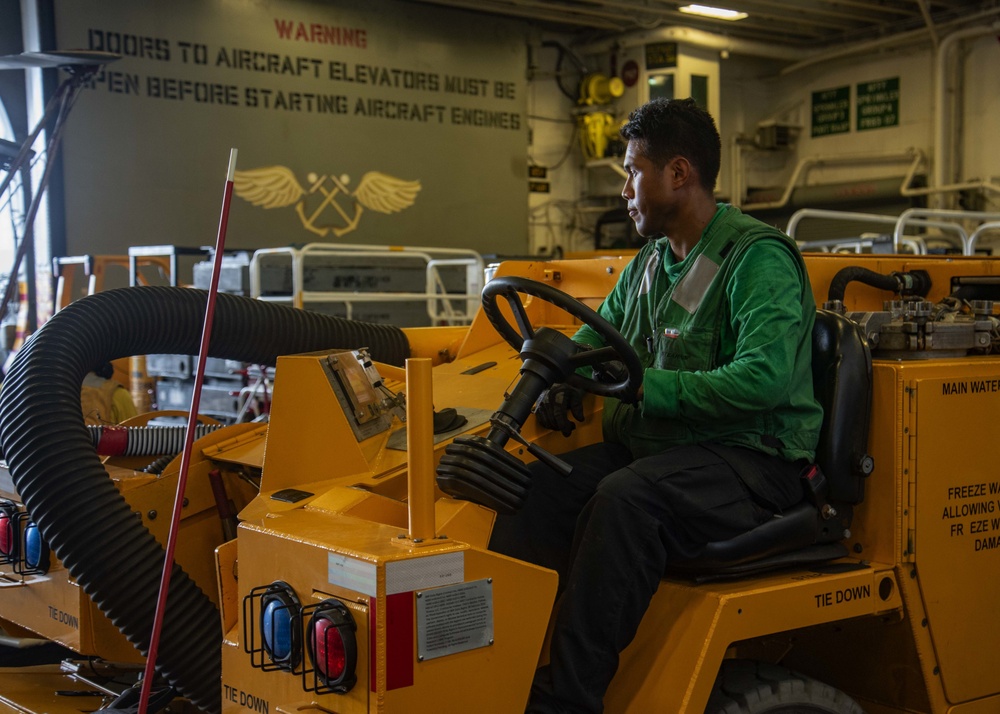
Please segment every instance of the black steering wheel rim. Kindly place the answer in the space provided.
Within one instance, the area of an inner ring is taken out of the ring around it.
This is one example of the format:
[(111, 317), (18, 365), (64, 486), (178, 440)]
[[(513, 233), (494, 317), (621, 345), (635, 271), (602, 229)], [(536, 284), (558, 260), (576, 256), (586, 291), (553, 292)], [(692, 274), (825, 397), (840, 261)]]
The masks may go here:
[[(551, 286), (525, 278), (513, 276), (495, 277), (487, 282), (482, 292), (483, 311), (500, 336), (520, 353), (526, 339), (533, 337), (535, 332), (528, 318), (519, 294), (531, 295), (562, 309), (596, 331), (606, 345), (602, 348), (578, 352), (573, 359), (573, 368), (587, 365), (592, 366), (616, 359), (621, 361), (627, 372), (626, 380), (615, 384), (607, 384), (572, 372), (566, 379), (568, 383), (598, 395), (632, 401), (642, 380), (643, 370), (641, 362), (634, 349), (615, 327), (593, 310), (569, 295)], [(515, 329), (499, 309), (498, 300), (502, 295), (507, 301), (521, 330)]]

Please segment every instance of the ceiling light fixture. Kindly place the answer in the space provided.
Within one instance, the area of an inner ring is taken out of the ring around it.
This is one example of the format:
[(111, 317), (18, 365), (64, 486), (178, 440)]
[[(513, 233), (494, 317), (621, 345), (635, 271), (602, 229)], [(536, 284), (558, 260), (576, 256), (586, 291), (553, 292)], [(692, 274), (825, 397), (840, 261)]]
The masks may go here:
[(747, 18), (748, 14), (744, 12), (722, 8), (715, 7), (696, 4), (692, 4), (679, 7), (680, 11), (686, 13), (700, 16), (729, 21), (735, 21)]

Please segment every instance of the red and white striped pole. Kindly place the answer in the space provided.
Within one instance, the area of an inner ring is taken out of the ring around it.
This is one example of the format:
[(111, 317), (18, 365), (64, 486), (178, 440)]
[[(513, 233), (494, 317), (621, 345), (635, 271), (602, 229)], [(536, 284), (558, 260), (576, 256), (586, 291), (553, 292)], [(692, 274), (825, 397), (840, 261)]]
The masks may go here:
[(138, 714), (146, 714), (155, 670), (155, 664), (164, 617), (175, 552), (183, 501), (191, 458), (191, 454), (200, 403), (200, 395), (203, 382), (225, 242), (237, 154), (237, 149), (231, 150), (215, 252), (212, 276), (208, 295), (195, 379), (172, 514), (160, 587), (140, 695)]

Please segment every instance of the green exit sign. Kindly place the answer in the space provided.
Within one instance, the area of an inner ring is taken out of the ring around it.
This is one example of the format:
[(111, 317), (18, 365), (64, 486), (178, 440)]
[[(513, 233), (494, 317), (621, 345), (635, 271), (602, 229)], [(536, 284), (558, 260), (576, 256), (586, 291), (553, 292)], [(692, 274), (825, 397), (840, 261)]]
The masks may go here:
[(899, 125), (899, 77), (856, 84), (856, 126), (859, 131), (895, 126)]
[(817, 137), (849, 132), (850, 128), (850, 85), (830, 89), (812, 92), (812, 124), (811, 137)]

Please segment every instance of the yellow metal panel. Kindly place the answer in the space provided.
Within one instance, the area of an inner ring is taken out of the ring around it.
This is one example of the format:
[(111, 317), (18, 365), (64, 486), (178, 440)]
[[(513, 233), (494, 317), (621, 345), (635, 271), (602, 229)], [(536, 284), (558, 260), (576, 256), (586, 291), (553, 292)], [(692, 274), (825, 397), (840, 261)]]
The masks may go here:
[[(328, 511), (396, 527), (400, 533), (406, 533), (408, 526), (408, 513), (404, 502), (359, 488), (334, 487), (309, 502), (308, 508)], [(496, 516), (494, 511), (470, 502), (441, 498), (435, 502), (435, 522), (438, 533), (451, 539), (461, 541), (477, 547), (485, 548)]]
[(239, 601), (237, 593), (238, 568), (237, 553), (237, 540), (233, 539), (216, 547), (215, 555), (218, 583), (218, 597), (222, 629), (224, 635), (237, 626)]
[(954, 706), (947, 709), (948, 714), (996, 714), (1000, 709), (1000, 694), (983, 699)]
[(1000, 417), (1000, 360), (982, 358), (962, 361), (935, 361), (908, 369), (915, 381), (917, 402), (916, 481), (917, 513), (915, 523), (917, 573), (934, 645), (940, 663), (941, 679), (949, 702), (958, 703), (1000, 692), (1000, 671), (994, 666), (1000, 655), (1000, 621), (996, 606), (996, 586), (1000, 584), (1000, 483), (993, 446)]
[(917, 566), (910, 564), (904, 564), (898, 567), (900, 571), (899, 584), (906, 607), (906, 612), (912, 634), (912, 639), (922, 671), (931, 712), (937, 713), (946, 711), (947, 705), (940, 675), (940, 668), (931, 637), (930, 626), (921, 593), (921, 586), (917, 577)]
[[(342, 714), (365, 711), (406, 713), (463, 714), (488, 705), (493, 711), (515, 711), (525, 703), (554, 598), (556, 573), (450, 540), (424, 548), (398, 547), (398, 528), (318, 510), (302, 509), (267, 517), (262, 525), (241, 524), (239, 538), (240, 560), (238, 587), (241, 599), (254, 587), (269, 584), (279, 572), (305, 605), (333, 595), (358, 608), (374, 608), (373, 612), (386, 613), (387, 569), (391, 564), (411, 564), (418, 569), (438, 556), (460, 555), (464, 582), (492, 580), (494, 644), (418, 662), (416, 653), (418, 623), (414, 613), (411, 633), (402, 633), (412, 652), (387, 651), (393, 636), (384, 616), (377, 618), (375, 630), (362, 614), (354, 614), (358, 624), (359, 661), (357, 685), (346, 695), (310, 695), (302, 690), (301, 678), (286, 672), (264, 672), (251, 668), (241, 645), (224, 647), (224, 711), (241, 711), (251, 707), (239, 703), (263, 698), (271, 711), (293, 711), (311, 700), (313, 706)], [(334, 581), (330, 564), (346, 559), (360, 569), (370, 565), (370, 577), (362, 575), (357, 581), (367, 591), (353, 591)], [(412, 672), (413, 686), (390, 686), (386, 669), (390, 659)], [(404, 607), (416, 609), (416, 594), (402, 589)], [(433, 572), (414, 589), (426, 591), (437, 586)], [(227, 642), (241, 642), (244, 632), (238, 628), (227, 635)], [(368, 664), (371, 657), (380, 665), (369, 675)]]
[[(244, 524), (239, 527), (238, 595), (240, 607), (252, 588), (268, 585), (279, 578), (294, 590), (302, 605), (316, 604), (332, 595), (351, 606), (358, 629), (358, 684), (346, 695), (324, 695), (318, 699), (328, 699), (327, 710), (343, 714), (361, 714), (368, 711), (368, 650), (367, 596), (334, 587), (328, 581), (328, 550), (322, 546), (323, 541), (336, 535), (358, 545), (375, 540), (385, 541), (385, 550), (392, 552), (388, 527), (318, 512), (309, 512), (299, 509), (287, 515), (275, 514), (265, 519), (274, 529)], [(264, 671), (250, 667), (250, 656), (243, 651), (245, 627), (255, 627), (258, 646), (261, 638), (258, 622), (243, 622), (228, 633), (223, 648), (222, 712), (274, 712), (287, 709), (291, 703), (308, 702), (316, 696), (304, 691), (301, 674), (284, 671)]]
[(258, 469), (262, 467), (267, 426), (248, 423), (233, 425), (220, 432), (230, 438), (210, 446), (202, 446), (203, 455), (215, 461), (238, 464)]
[(81, 621), (86, 621), (85, 604), (81, 602), (82, 589), (68, 582), (68, 572), (58, 566), (46, 575), (27, 576), (24, 580), (6, 576), (0, 579), (0, 593), (7, 616), (15, 618), (16, 624), (44, 637), (54, 640), (79, 652), (82, 646), (80, 632)]
[(465, 582), (473, 582), (488, 578), (492, 580), (494, 641), (493, 645), (415, 663), (414, 686), (385, 691), (384, 704), (375, 711), (387, 714), (468, 714), (472, 712), (523, 712), (544, 637), (554, 597), (557, 577), (554, 572), (485, 551), (469, 550), (465, 554)]
[[(105, 707), (110, 701), (110, 697), (90, 696), (96, 689), (88, 684), (78, 681), (60, 670), (58, 665), (0, 668), (0, 712), (43, 712), (47, 714), (79, 714), (83, 711), (92, 711)], [(74, 695), (60, 692), (79, 693)]]
[(875, 471), (866, 479), (864, 503), (856, 509), (848, 545), (852, 553), (871, 561), (893, 563), (901, 557), (904, 542), (900, 519), (905, 508), (903, 502), (905, 498), (900, 485), (904, 467), (902, 463), (902, 383), (894, 368), (894, 364), (876, 361), (873, 367), (873, 397), (868, 451), (874, 459)]
[(38, 635), (60, 643), (80, 653), (131, 662), (142, 661), (141, 657), (131, 644), (110, 623), (58, 561), (54, 561), (49, 572), (43, 575), (31, 575), (15, 580), (7, 576), (0, 577), (0, 596), (6, 616), (14, 620), (16, 624)]
[[(214, 602), (217, 595), (216, 576), (213, 554), (215, 547), (224, 541), (222, 527), (207, 473), (214, 467), (211, 462), (197, 461), (190, 465), (184, 498), (187, 505), (182, 505), (180, 527), (177, 539), (175, 560)], [(133, 510), (141, 515), (143, 523), (162, 545), (166, 545), (178, 480), (178, 473), (174, 471), (138, 488), (132, 489), (123, 494)], [(244, 501), (230, 483), (229, 493), (238, 506)]]
[(355, 474), (368, 471), (368, 465), (318, 359), (314, 356), (298, 355), (279, 358), (275, 381), (261, 490), (270, 491), (297, 486), (306, 481), (316, 481), (336, 475)]
[[(450, 326), (446, 327), (412, 327), (402, 328), (408, 342), (411, 357), (423, 357), (432, 359), (435, 365), (450, 361), (457, 353), (468, 332), (468, 326)], [(380, 364), (379, 373), (384, 377), (389, 377), (388, 370), (384, 370)], [(401, 375), (396, 379), (403, 379)]]
[(796, 571), (740, 582), (698, 586), (681, 581), (663, 580), (632, 644), (622, 654), (618, 673), (604, 701), (608, 712), (639, 712), (662, 711), (703, 714), (715, 676), (728, 647), (735, 642), (777, 632), (898, 610), (902, 605), (894, 573), (887, 567), (861, 567), (847, 572), (825, 574), (813, 571)]
[(486, 549), (497, 513), (492, 510), (467, 501), (459, 501), (454, 499), (442, 498), (435, 503), (436, 519), (439, 534), (460, 541), (467, 543), (473, 547)]

